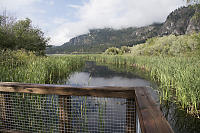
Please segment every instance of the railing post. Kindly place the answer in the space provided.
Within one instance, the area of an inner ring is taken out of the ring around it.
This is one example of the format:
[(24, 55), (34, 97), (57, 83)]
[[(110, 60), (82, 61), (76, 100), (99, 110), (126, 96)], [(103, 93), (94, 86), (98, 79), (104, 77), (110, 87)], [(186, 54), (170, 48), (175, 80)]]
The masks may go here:
[(60, 131), (61, 133), (70, 132), (72, 128), (71, 125), (71, 116), (70, 118), (71, 114), (71, 97), (69, 96), (64, 96), (60, 95), (59, 98), (59, 110), (60, 126)]
[[(1, 123), (0, 123), (3, 127), (3, 124), (5, 124), (6, 116), (6, 112), (5, 99), (4, 94), (0, 94), (0, 115)], [(5, 128), (5, 127), (4, 126), (4, 128)]]
[(127, 126), (126, 131), (128, 133), (136, 133), (136, 108), (135, 99), (127, 99), (126, 106), (126, 122)]

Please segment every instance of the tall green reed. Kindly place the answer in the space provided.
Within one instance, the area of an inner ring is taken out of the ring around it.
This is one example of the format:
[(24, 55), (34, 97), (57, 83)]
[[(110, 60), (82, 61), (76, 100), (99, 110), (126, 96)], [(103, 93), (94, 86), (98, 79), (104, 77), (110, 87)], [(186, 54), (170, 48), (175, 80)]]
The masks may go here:
[[(173, 102), (178, 104), (189, 113), (193, 114), (199, 117), (200, 109), (200, 71), (199, 67), (200, 65), (200, 61), (198, 57), (172, 57), (154, 56), (148, 57), (150, 56), (120, 56), (94, 55), (90, 55), (88, 58), (91, 60), (98, 62), (115, 65), (115, 66), (120, 65), (126, 66), (126, 69), (132, 68), (136, 68), (141, 70), (142, 71), (146, 71), (148, 74), (150, 79), (157, 83), (159, 87), (160, 97), (161, 101), (164, 100), (168, 100), (173, 101)], [(134, 69), (130, 69), (131, 72)]]
[(67, 80), (65, 79), (73, 72), (81, 68), (84, 64), (84, 59), (80, 56), (72, 56), (74, 55), (68, 56), (55, 56), (43, 57), (35, 56), (34, 53), (30, 52), (26, 52), (21, 50), (17, 51), (1, 51), (0, 54), (1, 55), (0, 60), (0, 81), (7, 82), (14, 82), (35, 83), (39, 83), (44, 84), (46, 83), (51, 84), (55, 84), (60, 83), (63, 79)]

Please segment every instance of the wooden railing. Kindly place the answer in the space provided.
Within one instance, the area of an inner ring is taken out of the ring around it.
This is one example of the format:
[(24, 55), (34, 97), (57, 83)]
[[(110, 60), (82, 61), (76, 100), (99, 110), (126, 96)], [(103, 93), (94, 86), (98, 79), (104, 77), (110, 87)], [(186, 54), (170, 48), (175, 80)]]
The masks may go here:
[[(141, 133), (173, 133), (173, 131), (160, 110), (159, 105), (156, 104), (149, 93), (148, 94), (147, 88), (143, 87), (75, 87), (63, 85), (58, 85), (36, 84), (28, 84), (9, 82), (0, 82), (0, 92), (16, 93), (33, 94), (50, 94), (62, 96), (86, 96), (103, 97), (118, 98), (122, 98), (129, 99), (134, 98), (135, 100), (136, 105), (137, 115), (139, 119), (139, 127), (141, 128), (133, 131), (131, 130), (127, 130), (127, 132), (135, 132), (139, 133), (141, 129)], [(0, 103), (0, 106), (2, 106), (4, 101), (0, 99), (2, 103)], [(130, 121), (132, 121), (130, 117)], [(129, 124), (128, 127), (129, 129)]]

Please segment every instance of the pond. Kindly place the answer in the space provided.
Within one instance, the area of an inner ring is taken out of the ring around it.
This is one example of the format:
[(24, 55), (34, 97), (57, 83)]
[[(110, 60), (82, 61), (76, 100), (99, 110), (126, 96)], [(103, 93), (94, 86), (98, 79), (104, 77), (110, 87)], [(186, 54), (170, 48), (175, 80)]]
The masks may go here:
[[(156, 102), (158, 104), (160, 103), (159, 98), (159, 96), (156, 90), (156, 84), (152, 82), (145, 79), (143, 75), (136, 73), (138, 74), (131, 73), (127, 71), (123, 68), (123, 71), (117, 71), (105, 65), (98, 65), (94, 62), (90, 61), (87, 61), (81, 71), (75, 72), (69, 76), (67, 80), (62, 80), (62, 84), (70, 85), (75, 86), (124, 86), (128, 87), (135, 86), (143, 86), (147, 87), (153, 98)], [(175, 133), (199, 133), (200, 131), (200, 119), (194, 118), (194, 117), (187, 114), (182, 110), (178, 108), (178, 106), (173, 103), (164, 101), (162, 101), (161, 108), (162, 111), (173, 129)], [(117, 115), (120, 115), (120, 119), (123, 120), (125, 119), (123, 115), (124, 112), (125, 111), (121, 109), (125, 106), (121, 105), (116, 108), (121, 108), (117, 113)], [(122, 101), (114, 101), (117, 103), (124, 102)]]

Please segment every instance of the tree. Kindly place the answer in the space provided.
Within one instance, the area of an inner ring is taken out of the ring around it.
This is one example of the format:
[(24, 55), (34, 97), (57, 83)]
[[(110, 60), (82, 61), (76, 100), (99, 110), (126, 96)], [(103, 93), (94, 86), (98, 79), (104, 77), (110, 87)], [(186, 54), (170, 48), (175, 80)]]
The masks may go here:
[(16, 40), (18, 45), (16, 45), (15, 49), (22, 49), (22, 48), (30, 51), (34, 51), (40, 54), (45, 54), (43, 53), (47, 46), (47, 44), (49, 40), (50, 39), (45, 37), (43, 32), (38, 28), (33, 27), (31, 24), (32, 23), (30, 19), (26, 18), (25, 20), (21, 20), (16, 23), (13, 27), (14, 32), (16, 36)]
[(2, 15), (0, 15), (0, 49), (9, 49), (13, 50), (24, 49), (28, 51), (34, 51), (36, 54), (43, 55), (45, 50), (48, 45), (49, 38), (45, 37), (43, 32), (39, 28), (35, 27), (33, 27), (32, 22), (29, 18), (27, 18), (24, 20), (19, 20), (17, 21), (11, 17), (9, 17), (4, 14)]
[(200, 3), (200, 0), (185, 0), (188, 2), (186, 3), (191, 3), (192, 2), (197, 4)]
[(13, 32), (12, 27), (15, 22), (16, 19), (15, 18), (6, 16), (6, 11), (4, 11), (2, 16), (1, 14), (0, 17), (0, 41), (1, 39), (0, 44), (0, 48), (3, 49), (7, 47), (7, 48), (12, 49), (12, 48), (15, 44), (14, 39), (15, 41), (15, 37)]

